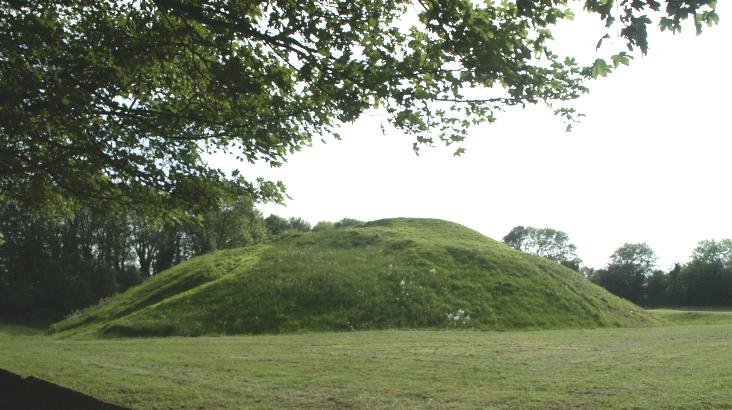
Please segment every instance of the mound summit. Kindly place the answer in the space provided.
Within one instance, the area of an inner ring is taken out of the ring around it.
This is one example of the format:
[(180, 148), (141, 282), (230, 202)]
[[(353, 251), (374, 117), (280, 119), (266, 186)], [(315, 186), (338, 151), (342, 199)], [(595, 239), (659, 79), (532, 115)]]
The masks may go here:
[(239, 249), (219, 251), (184, 262), (129, 290), (54, 325), (54, 331), (60, 335), (158, 336), (397, 328), (464, 328), (494, 330), (616, 326), (635, 326), (653, 322), (643, 310), (593, 284), (578, 273), (546, 259), (522, 253), (458, 224), (440, 220), (399, 218), (374, 221), (359, 227), (337, 228), (288, 236), (272, 243)]

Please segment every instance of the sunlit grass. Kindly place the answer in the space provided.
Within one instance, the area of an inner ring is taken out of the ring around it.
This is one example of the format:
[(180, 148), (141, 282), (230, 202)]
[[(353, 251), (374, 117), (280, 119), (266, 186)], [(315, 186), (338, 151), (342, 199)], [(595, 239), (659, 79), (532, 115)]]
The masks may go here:
[[(33, 374), (112, 402), (136, 408), (348, 408), (660, 408), (730, 408), (732, 396), (732, 323), (653, 326), (641, 328), (599, 328), (595, 329), (492, 332), (454, 330), (432, 331), (407, 331), (399, 330), (248, 336), (62, 340), (46, 336), (24, 335), (22, 331), (0, 329), (0, 367), (25, 375)], [(729, 320), (732, 313), (720, 313)]]

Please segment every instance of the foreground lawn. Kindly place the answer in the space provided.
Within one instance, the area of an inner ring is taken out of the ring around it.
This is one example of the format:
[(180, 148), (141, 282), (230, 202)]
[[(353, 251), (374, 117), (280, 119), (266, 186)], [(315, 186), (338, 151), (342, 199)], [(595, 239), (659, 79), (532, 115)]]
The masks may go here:
[(112, 402), (136, 408), (182, 408), (301, 407), (323, 408), (368, 407), (410, 408), (546, 408), (557, 407), (732, 408), (732, 322), (714, 324), (633, 328), (515, 332), (431, 331), (379, 331), (266, 336), (83, 340), (61, 340), (31, 333), (16, 327), (0, 327), (0, 367), (24, 375), (32, 374)]

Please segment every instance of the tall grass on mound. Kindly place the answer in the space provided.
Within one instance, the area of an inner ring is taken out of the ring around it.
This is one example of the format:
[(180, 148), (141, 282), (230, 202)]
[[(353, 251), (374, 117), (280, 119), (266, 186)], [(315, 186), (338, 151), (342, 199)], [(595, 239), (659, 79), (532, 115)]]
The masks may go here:
[(151, 335), (188, 335), (396, 328), (458, 328), (498, 330), (638, 325), (654, 321), (645, 312), (592, 284), (579, 274), (545, 259), (524, 254), (458, 224), (432, 219), (390, 219), (367, 223), (363, 226), (324, 230), (286, 237), (270, 245), (215, 253), (186, 262), (133, 289), (56, 325), (61, 335), (92, 334), (132, 336)]

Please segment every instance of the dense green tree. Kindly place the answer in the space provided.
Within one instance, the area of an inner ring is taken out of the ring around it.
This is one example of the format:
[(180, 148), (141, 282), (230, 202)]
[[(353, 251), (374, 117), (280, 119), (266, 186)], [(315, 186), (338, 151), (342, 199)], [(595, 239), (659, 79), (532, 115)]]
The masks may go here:
[(655, 270), (651, 275), (647, 277), (646, 281), (644, 303), (650, 305), (663, 305), (669, 302), (667, 290), (669, 281), (669, 275), (661, 270)]
[(684, 284), (685, 293), (684, 298), (681, 302), (687, 304), (704, 306), (709, 305), (729, 305), (732, 301), (732, 240), (726, 239), (721, 241), (709, 240), (700, 241), (693, 252), (691, 260), (681, 270), (678, 280)]
[(260, 212), (255, 208), (252, 199), (243, 195), (235, 200), (224, 202), (216, 209), (203, 215), (202, 220), (190, 224), (189, 233), (192, 238), (193, 244), (192, 252), (197, 255), (202, 254), (218, 249), (224, 249), (241, 247), (264, 241), (267, 235), (267, 228)]
[(160, 218), (140, 215), (133, 210), (107, 209), (91, 206), (78, 206), (62, 216), (40, 215), (26, 211), (13, 204), (0, 201), (0, 230), (6, 233), (6, 242), (0, 246), (0, 319), (34, 319), (53, 320), (131, 286), (152, 275), (193, 256), (216, 249), (244, 246), (263, 241), (267, 235), (263, 219), (250, 198), (243, 197), (231, 202), (221, 203), (217, 209), (209, 211), (198, 219), (164, 220)]
[(610, 262), (606, 268), (597, 271), (592, 280), (614, 294), (636, 303), (645, 303), (647, 278), (652, 274), (656, 259), (656, 255), (646, 243), (626, 243), (617, 249), (610, 257)]
[(524, 244), (529, 240), (530, 233), (530, 229), (520, 225), (513, 228), (508, 234), (504, 236), (503, 241), (506, 244), (516, 249), (523, 251)]
[[(199, 229), (199, 224), (192, 224), (191, 221), (184, 223), (177, 221), (167, 221), (161, 225), (159, 230), (156, 235), (156, 256), (152, 265), (153, 272), (158, 273), (163, 271), (195, 255), (196, 242), (194, 238), (190, 233), (194, 226)], [(201, 243), (210, 243), (202, 239)]]
[(219, 249), (226, 249), (246, 246), (264, 241), (268, 234), (266, 225), (261, 213), (257, 211), (251, 198), (247, 196), (240, 196), (234, 199), (223, 200), (214, 208), (200, 214), (195, 218), (172, 219), (157, 217), (141, 217), (137, 215), (130, 215), (130, 224), (132, 229), (134, 248), (140, 268), (146, 275), (156, 274), (193, 256), (207, 253)]
[(550, 228), (537, 228), (533, 227), (515, 226), (503, 239), (504, 243), (524, 252), (533, 254), (553, 260), (562, 264), (575, 270), (579, 270), (581, 261), (576, 254), (576, 246), (570, 242), (567, 234), (561, 231)]
[(603, 48), (605, 57), (585, 67), (552, 51), (551, 27), (572, 15), (567, 0), (479, 2), (469, 0), (359, 1), (144, 0), (134, 1), (53, 0), (8, 0), (0, 6), (0, 140), (0, 200), (12, 200), (28, 208), (56, 208), (68, 198), (84, 198), (158, 210), (212, 208), (230, 191), (243, 191), (258, 198), (280, 198), (283, 186), (226, 174), (203, 160), (204, 151), (233, 151), (243, 160), (280, 164), (289, 153), (307, 145), (313, 137), (336, 136), (337, 125), (354, 120), (369, 109), (383, 108), (394, 127), (416, 138), (415, 148), (435, 142), (460, 143), (471, 124), (495, 121), (495, 113), (505, 107), (546, 102), (560, 115), (572, 117), (573, 109), (561, 103), (583, 94), (587, 78), (604, 74), (630, 59), (627, 48), (646, 52), (648, 27), (677, 31), (686, 18), (697, 27), (717, 22), (714, 0), (584, 1), (585, 11), (598, 15), (609, 31), (622, 39), (620, 49)]
[(334, 224), (335, 229), (336, 228), (351, 227), (356, 227), (361, 226), (365, 224), (365, 222), (356, 219), (350, 218), (344, 218)]
[(333, 222), (325, 221), (320, 221), (311, 229), (316, 232), (321, 231), (323, 231), (331, 229), (335, 229), (335, 225)]
[(100, 298), (127, 287), (139, 281), (127, 241), (119, 238), (112, 227), (116, 223), (115, 216), (89, 208), (78, 208), (71, 214), (61, 218), (43, 218), (24, 211), (11, 204), (0, 203), (0, 226), (7, 234), (7, 241), (0, 249), (0, 318), (40, 319), (56, 319), (62, 315), (95, 302)]
[(289, 227), (291, 230), (299, 232), (307, 232), (311, 230), (311, 226), (308, 222), (301, 218), (295, 217), (291, 217), (288, 221)]
[(654, 252), (647, 243), (626, 243), (618, 248), (610, 257), (610, 265), (624, 266), (623, 265), (633, 266), (638, 273), (644, 276), (649, 276), (652, 272), (654, 266), (655, 266), (657, 258)]
[(665, 300), (670, 304), (679, 304), (677, 305), (685, 304), (687, 300), (686, 296), (688, 288), (684, 275), (682, 275), (682, 266), (680, 263), (676, 263), (672, 269), (668, 272), (665, 293)]
[(272, 237), (276, 237), (289, 232), (307, 232), (311, 230), (311, 227), (309, 223), (303, 219), (298, 217), (292, 217), (288, 219), (272, 214), (264, 220), (267, 233)]
[(714, 263), (718, 263), (724, 265), (729, 265), (732, 261), (732, 240), (728, 239), (724, 239), (719, 241), (715, 240), (704, 240), (699, 242), (693, 251), (691, 258), (693, 262)]
[(732, 240), (727, 239), (719, 241), (711, 240), (700, 241), (694, 250), (690, 261), (685, 264), (677, 263), (668, 273), (658, 270), (653, 270), (656, 258), (652, 250), (645, 244), (626, 244), (621, 247), (611, 256), (611, 260), (606, 268), (591, 272), (589, 279), (615, 294), (635, 302), (650, 305), (689, 305), (702, 306), (729, 305), (732, 301)]
[(268, 232), (270, 236), (275, 236), (282, 235), (290, 229), (290, 225), (287, 219), (274, 214), (270, 214), (265, 220), (265, 224)]
[(719, 262), (709, 262), (693, 260), (682, 268), (681, 274), (682, 278), (686, 284), (686, 292), (684, 300), (685, 304), (701, 306), (722, 305), (729, 305), (732, 301), (732, 271)]

